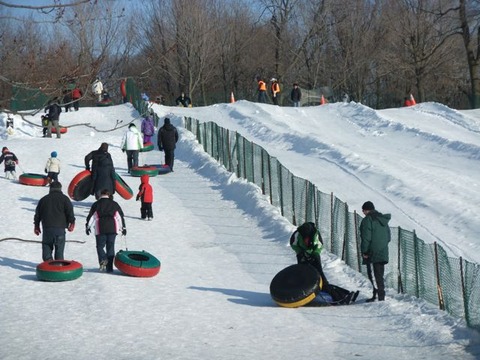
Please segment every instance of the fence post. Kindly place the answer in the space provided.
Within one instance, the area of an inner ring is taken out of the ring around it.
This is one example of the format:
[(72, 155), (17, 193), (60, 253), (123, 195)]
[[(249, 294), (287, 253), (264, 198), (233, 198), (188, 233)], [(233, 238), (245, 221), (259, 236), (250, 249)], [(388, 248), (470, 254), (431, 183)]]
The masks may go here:
[(402, 237), (401, 232), (401, 227), (398, 227), (398, 246), (397, 244), (398, 249), (397, 254), (398, 252), (397, 259), (397, 267), (398, 275), (397, 292), (402, 293), (404, 293), (402, 278), (401, 267), (401, 241)]
[(270, 203), (273, 204), (273, 197), (272, 180), (272, 176), (271, 161), (271, 157), (267, 152), (268, 166), (268, 171), (269, 185)]
[(439, 307), (441, 310), (445, 310), (445, 306), (443, 297), (443, 293), (441, 285), (440, 276), (439, 266), (438, 261), (438, 249), (437, 247), (438, 245), (436, 241), (434, 243), (434, 247), (435, 267), (436, 273), (437, 287), (437, 291), (439, 303)]
[(230, 150), (230, 133), (229, 129), (226, 129), (226, 135), (225, 133), (226, 141), (225, 139), (226, 144), (226, 148), (227, 152), (226, 156), (227, 158), (228, 166), (226, 166), (229, 172), (232, 172), (232, 168), (231, 159), (232, 159)]
[(261, 152), (261, 170), (262, 168), (261, 175), (261, 182), (262, 182), (261, 186), (262, 190), (262, 194), (265, 195), (265, 166), (264, 155), (265, 151), (262, 147)]
[(331, 192), (330, 212), (330, 216), (331, 224), (330, 230), (331, 234), (330, 233), (331, 244), (330, 251), (333, 252), (334, 236), (334, 219), (333, 212), (334, 204), (333, 206), (334, 199), (333, 201), (334, 197), (333, 192)]
[(204, 131), (204, 140), (203, 145), (204, 151), (208, 153), (208, 127), (206, 123), (202, 123), (202, 124)]
[(460, 262), (460, 272), (461, 280), (462, 294), (465, 318), (468, 326), (470, 326), (470, 320), (468, 303), (466, 294), (465, 283), (465, 278), (463, 264), (463, 258), (461, 257), (459, 258)]
[(288, 173), (291, 180), (292, 186), (291, 184), (292, 198), (292, 204), (291, 202), (292, 210), (292, 221), (293, 225), (297, 225), (296, 213), (295, 204), (295, 195), (294, 178), (293, 176), (290, 172)]
[[(276, 165), (278, 166), (279, 188), (280, 201), (280, 205), (281, 215), (284, 216), (284, 206), (283, 197), (283, 193), (282, 188), (283, 190), (282, 172), (282, 168), (281, 164)], [(278, 164), (278, 161), (277, 162)]]
[(255, 177), (255, 158), (254, 153), (255, 155), (254, 148), (255, 145), (252, 140), (251, 145), (251, 159), (252, 177), (252, 183), (256, 184)]
[(358, 234), (359, 234), (358, 223), (358, 218), (356, 210), (355, 209), (353, 213), (354, 215), (354, 222), (355, 238), (357, 251), (358, 271), (361, 273), (362, 260), (361, 247)]
[(235, 144), (237, 156), (237, 176), (240, 177), (241, 173), (241, 158), (239, 140), (239, 136), (240, 136), (237, 131), (235, 134)]
[(345, 261), (345, 254), (347, 245), (348, 237), (348, 205), (349, 204), (345, 203), (345, 223), (344, 225), (345, 227), (342, 246), (342, 255), (341, 259)]
[(242, 143), (243, 161), (243, 178), (247, 180), (248, 180), (246, 166), (246, 148), (245, 144), (246, 140), (245, 137), (242, 136)]
[(415, 274), (415, 293), (417, 298), (419, 298), (419, 283), (418, 264), (418, 243), (416, 233), (414, 229), (413, 233), (414, 245), (414, 254)]

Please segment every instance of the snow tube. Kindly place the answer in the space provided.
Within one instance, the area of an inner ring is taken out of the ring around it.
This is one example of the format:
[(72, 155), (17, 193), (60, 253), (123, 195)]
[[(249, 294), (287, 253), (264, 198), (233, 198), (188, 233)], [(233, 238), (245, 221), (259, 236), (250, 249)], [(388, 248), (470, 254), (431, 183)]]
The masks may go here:
[(111, 99), (109, 100), (103, 100), (99, 102), (96, 103), (97, 108), (98, 107), (102, 107), (111, 106), (113, 105), (113, 101)]
[(144, 166), (140, 166), (132, 167), (131, 172), (130, 170), (130, 175), (135, 177), (139, 177), (145, 174), (150, 176), (151, 177), (158, 175), (158, 171), (157, 167), (148, 165), (142, 165)]
[(123, 198), (127, 200), (131, 199), (133, 196), (133, 192), (132, 190), (126, 182), (116, 173), (115, 174), (115, 191)]
[(317, 270), (312, 266), (308, 264), (294, 264), (280, 271), (273, 279), (270, 285), (270, 293), (273, 300), (280, 306), (292, 308), (299, 307), (307, 304), (314, 299), (321, 288), (321, 277)]
[(85, 199), (90, 195), (93, 184), (93, 182), (90, 170), (83, 170), (74, 177), (70, 183), (68, 189), (68, 194), (70, 198), (77, 201), (81, 201)]
[(170, 167), (166, 164), (163, 164), (159, 165), (152, 165), (155, 166), (157, 168), (159, 176), (160, 175), (166, 174), (170, 172), (172, 172), (171, 171)]
[(21, 184), (33, 186), (46, 186), (48, 183), (47, 176), (39, 174), (28, 173), (24, 173), (19, 176), (19, 181)]
[(83, 266), (78, 262), (71, 260), (51, 260), (40, 263), (36, 268), (36, 274), (38, 279), (44, 281), (49, 281), (53, 282), (66, 281), (73, 280), (79, 278), (83, 273)]
[[(60, 127), (60, 133), (62, 134), (66, 133), (68, 129), (65, 127)], [(56, 133), (56, 128), (54, 127), (52, 127), (51, 130), (52, 133)]]
[(157, 258), (151, 254), (145, 251), (127, 251), (120, 250), (116, 255), (114, 261), (115, 266), (123, 273), (130, 276), (137, 277), (152, 277), (158, 274), (160, 270), (161, 264)]
[(127, 97), (126, 96), (126, 80), (124, 79), (122, 79), (120, 83), (120, 91), (123, 98)]
[(148, 142), (143, 144), (143, 148), (139, 151), (141, 152), (145, 152), (152, 151), (154, 148), (154, 146), (152, 142)]

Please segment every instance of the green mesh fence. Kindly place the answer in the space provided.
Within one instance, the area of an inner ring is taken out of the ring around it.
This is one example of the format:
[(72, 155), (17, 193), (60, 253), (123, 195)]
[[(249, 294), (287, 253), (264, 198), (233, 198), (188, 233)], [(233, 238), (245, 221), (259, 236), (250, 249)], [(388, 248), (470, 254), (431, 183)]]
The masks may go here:
[[(331, 194), (327, 194), (320, 191), (309, 181), (295, 176), (275, 158), (269, 155), (266, 150), (245, 138), (241, 134), (222, 128), (213, 122), (203, 123), (191, 118), (184, 118), (185, 127), (193, 133), (206, 151), (229, 171), (257, 185), (268, 198), (271, 204), (279, 208), (282, 215), (295, 225), (308, 221), (315, 222), (322, 236), (326, 250), (338, 256), (348, 265), (366, 276), (366, 267), (362, 265), (360, 247), (359, 224), (363, 218), (355, 212), (349, 212), (348, 205)], [(391, 227), (392, 239), (389, 247), (390, 261), (385, 270), (385, 285), (400, 292), (424, 299), (455, 316), (466, 318), (467, 325), (480, 330), (480, 266), (460, 259), (448, 257), (444, 249), (436, 243), (427, 244), (416, 236), (415, 232), (405, 230)]]
[(47, 104), (49, 99), (40, 89), (36, 89), (26, 88), (18, 86), (13, 85), (12, 90), (10, 102), (10, 111), (21, 111), (28, 110), (43, 109)]

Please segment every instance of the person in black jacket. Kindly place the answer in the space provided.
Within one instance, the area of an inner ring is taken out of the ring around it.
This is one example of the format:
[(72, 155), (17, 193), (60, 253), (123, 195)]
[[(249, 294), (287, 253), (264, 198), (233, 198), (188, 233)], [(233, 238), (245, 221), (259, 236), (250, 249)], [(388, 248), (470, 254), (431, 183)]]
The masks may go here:
[(191, 107), (191, 100), (188, 96), (187, 97), (183, 91), (180, 96), (176, 99), (176, 105), (178, 106), (187, 107)]
[(47, 116), (49, 120), (48, 125), (47, 133), (47, 137), (52, 137), (52, 127), (55, 127), (56, 131), (56, 137), (59, 138), (61, 137), (60, 131), (59, 120), (60, 114), (62, 110), (56, 97), (49, 105), (45, 110), (47, 112)]
[(171, 171), (173, 171), (174, 159), (174, 151), (179, 137), (176, 127), (172, 125), (168, 117), (164, 119), (164, 125), (159, 129), (157, 137), (157, 141), (159, 150), (165, 152), (165, 163), (169, 166)]
[(301, 99), (302, 93), (301, 95), (301, 91), (297, 83), (293, 83), (293, 88), (291, 92), (291, 99), (294, 105), (294, 107), (299, 107)]
[[(90, 194), (95, 196), (96, 199), (100, 199), (101, 191), (105, 189), (111, 194), (115, 194), (115, 171), (113, 161), (109, 152), (108, 151), (108, 143), (102, 143), (98, 150), (94, 150), (85, 156), (84, 161), (86, 170), (91, 170), (92, 176), (92, 185)], [(90, 168), (90, 160), (92, 164)]]
[(73, 206), (69, 198), (61, 192), (62, 186), (59, 182), (53, 182), (50, 186), (49, 194), (40, 199), (35, 210), (34, 221), (34, 232), (37, 236), (41, 234), (40, 224), (41, 222), (43, 231), (42, 240), (42, 257), (43, 261), (52, 260), (52, 253), (54, 250), (54, 260), (63, 260), (66, 238), (65, 227), (70, 232), (74, 231), (75, 221)]
[(115, 241), (117, 233), (121, 232), (125, 236), (127, 232), (125, 223), (124, 214), (118, 203), (113, 200), (113, 197), (107, 189), (103, 189), (101, 193), (100, 199), (93, 204), (86, 219), (86, 233), (88, 236), (91, 232), (91, 227), (93, 224), (95, 228), (96, 244), (98, 259), (100, 266), (100, 271), (113, 272), (113, 263), (115, 255)]

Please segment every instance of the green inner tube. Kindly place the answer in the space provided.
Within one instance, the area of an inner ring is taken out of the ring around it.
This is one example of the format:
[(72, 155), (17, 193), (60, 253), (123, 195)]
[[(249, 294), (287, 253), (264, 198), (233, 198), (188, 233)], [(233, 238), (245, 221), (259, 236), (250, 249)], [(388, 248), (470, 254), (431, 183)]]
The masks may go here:
[(118, 194), (123, 198), (127, 200), (128, 200), (133, 197), (133, 192), (132, 190), (126, 182), (116, 173), (115, 174), (115, 189)]
[(144, 144), (143, 143), (143, 148), (139, 151), (142, 152), (146, 152), (151, 151), (155, 148), (154, 147), (153, 143), (149, 142), (148, 142)]
[(145, 251), (126, 251), (120, 250), (116, 255), (117, 259), (121, 262), (127, 265), (135, 267), (148, 269), (160, 267), (161, 263), (156, 257)]
[(38, 279), (44, 281), (58, 282), (63, 281), (67, 281), (74, 280), (82, 276), (83, 272), (83, 267), (80, 263), (76, 262), (60, 260), (55, 260), (47, 263), (43, 263), (38, 265), (36, 269), (36, 274)]
[(158, 175), (158, 170), (159, 169), (154, 166), (145, 165), (143, 166), (133, 167), (130, 172), (130, 175), (133, 176), (137, 177), (141, 176), (145, 174), (149, 176), (150, 177), (154, 177)]

